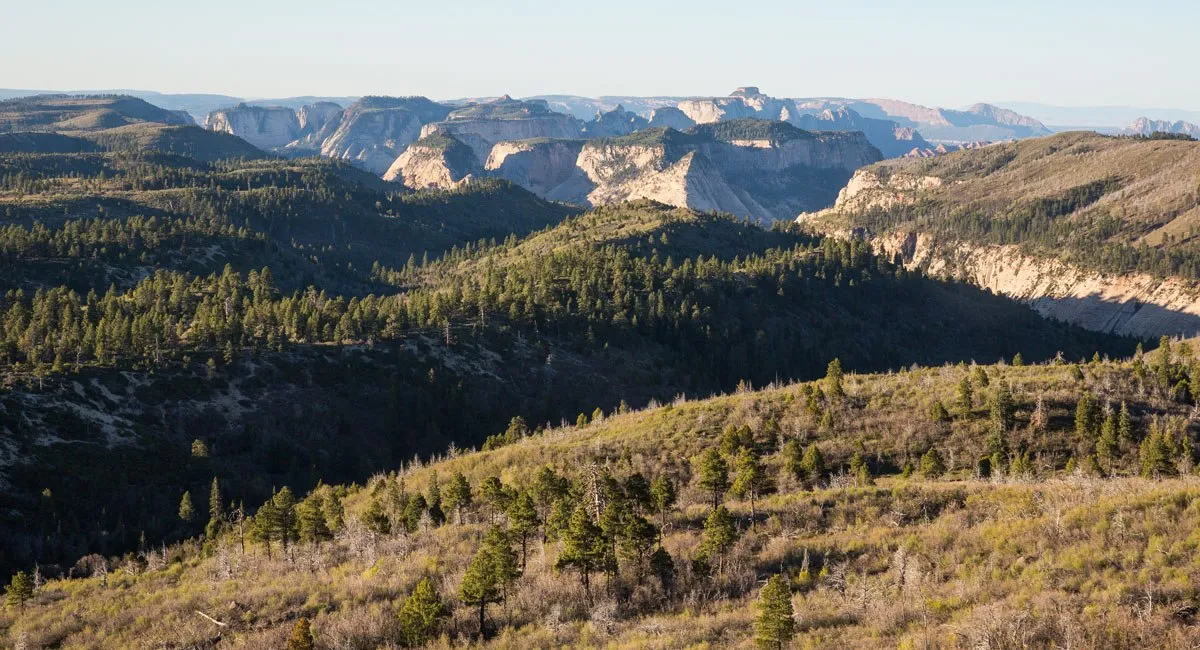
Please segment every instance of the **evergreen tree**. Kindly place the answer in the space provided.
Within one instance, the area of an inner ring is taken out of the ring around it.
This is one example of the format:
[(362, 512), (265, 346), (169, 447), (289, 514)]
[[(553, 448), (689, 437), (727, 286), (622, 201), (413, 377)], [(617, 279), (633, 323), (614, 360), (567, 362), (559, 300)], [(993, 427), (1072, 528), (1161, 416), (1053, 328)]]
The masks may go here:
[(747, 447), (743, 447), (736, 458), (736, 474), (732, 486), (732, 493), (739, 498), (748, 498), (751, 510), (751, 526), (753, 526), (757, 515), (756, 504), (757, 499), (769, 486), (768, 478), (757, 452)]
[(637, 513), (644, 513), (654, 506), (654, 500), (651, 493), (651, 483), (640, 473), (635, 472), (625, 479), (623, 486), (625, 497)]
[(722, 505), (714, 509), (707, 517), (704, 524), (701, 549), (706, 555), (722, 555), (732, 548), (738, 538), (734, 520), (728, 510)]
[(527, 545), (529, 536), (535, 533), (541, 523), (532, 497), (527, 493), (523, 492), (510, 502), (507, 512), (510, 529), (520, 542), (521, 552), (521, 568), (525, 568), (527, 560)]
[(1075, 415), (1075, 430), (1077, 435), (1085, 440), (1092, 440), (1096, 438), (1098, 424), (1099, 406), (1091, 392), (1084, 392), (1078, 400)]
[(514, 500), (510, 490), (506, 489), (497, 476), (490, 476), (485, 478), (481, 484), (480, 493), (483, 503), (488, 507), (489, 523), (494, 523), (495, 513), (504, 512)]
[(486, 546), (481, 546), (470, 563), (460, 585), (459, 596), (464, 604), (478, 607), (479, 633), (481, 639), (485, 636), (486, 608), (488, 604), (501, 602), (503, 595), (500, 580), (500, 572), (495, 564), (495, 557), (491, 549)]
[(930, 416), (933, 421), (938, 423), (950, 421), (950, 414), (941, 401), (935, 401), (932, 407), (931, 406)]
[(402, 638), (405, 644), (410, 647), (422, 646), (436, 636), (443, 620), (449, 617), (450, 613), (429, 578), (422, 578), (411, 594), (405, 599), (398, 614)]
[(287, 650), (314, 650), (315, 644), (309, 620), (302, 616), (294, 625), (292, 634), (287, 643)]
[(182, 496), (179, 507), (178, 514), (180, 520), (186, 525), (191, 523), (195, 516), (195, 511), (190, 493), (190, 491), (185, 491)]
[(664, 474), (656, 478), (651, 486), (651, 497), (654, 509), (660, 514), (660, 526), (665, 529), (666, 525), (666, 513), (676, 504), (677, 496), (675, 486), (669, 477)]
[(989, 415), (989, 425), (991, 434), (1004, 437), (1014, 425), (1013, 418), (1015, 410), (1015, 403), (1011, 392), (1006, 384), (1002, 382), (993, 398)]
[(956, 388), (956, 396), (958, 405), (965, 410), (969, 410), (973, 407), (974, 391), (969, 377), (964, 376)]
[(651, 570), (659, 580), (665, 592), (670, 594), (673, 589), (676, 570), (674, 561), (670, 554), (660, 545), (652, 554), (649, 561)]
[(34, 588), (34, 582), (32, 577), (24, 571), (19, 571), (11, 578), (10, 582), (5, 588), (5, 601), (7, 606), (14, 609), (23, 608), (25, 603), (33, 598)]
[(720, 503), (724, 495), (730, 489), (728, 464), (715, 447), (708, 447), (696, 461), (698, 477), (698, 485), (710, 495), (712, 507), (716, 508)]
[(470, 485), (465, 475), (461, 472), (455, 472), (447, 489), (444, 495), (446, 505), (455, 512), (455, 521), (459, 524), (463, 524), (463, 511), (471, 505), (472, 501), (472, 493)]
[(592, 574), (603, 569), (608, 547), (603, 538), (603, 531), (592, 520), (585, 505), (576, 508), (563, 535), (563, 545), (555, 564), (557, 570), (571, 569), (579, 572), (581, 583), (590, 602), (591, 597), (590, 582)]
[(782, 458), (783, 469), (786, 474), (798, 480), (803, 480), (805, 477), (803, 466), (803, 460), (804, 452), (799, 442), (793, 438), (784, 443), (780, 451)]
[(921, 476), (927, 479), (935, 479), (941, 476), (945, 471), (945, 467), (940, 454), (936, 448), (931, 448), (921, 457), (920, 470)]
[(1171, 462), (1171, 452), (1164, 434), (1155, 426), (1140, 444), (1141, 476), (1148, 478), (1158, 478), (1171, 475), (1175, 472)]
[(634, 565), (638, 583), (642, 582), (645, 572), (645, 560), (659, 538), (659, 532), (657, 528), (643, 517), (635, 514), (627, 518), (620, 533), (618, 540), (618, 547), (625, 559)]
[(1117, 426), (1117, 434), (1119, 442), (1123, 446), (1131, 445), (1133, 441), (1133, 428), (1131, 415), (1125, 402), (1122, 402), (1118, 415)]
[(863, 457), (861, 451), (857, 451), (851, 456), (849, 467), (849, 474), (854, 480), (856, 485), (860, 487), (871, 485), (873, 482), (869, 466)]
[(814, 443), (806, 449), (801, 462), (800, 468), (803, 475), (811, 484), (816, 485), (824, 478), (826, 471), (824, 457), (816, 443)]
[(314, 493), (296, 506), (296, 516), (299, 540), (308, 543), (317, 543), (332, 538), (332, 534), (329, 529), (323, 506), (324, 500), (319, 493)]
[(225, 516), (223, 502), (218, 479), (214, 477), (210, 488), (209, 507), (210, 518), (206, 528), (205, 535), (207, 539), (215, 539), (225, 526)]
[(827, 393), (834, 398), (839, 398), (844, 397), (843, 378), (843, 371), (841, 363), (838, 358), (834, 358), (827, 366), (825, 380)]
[(771, 577), (761, 591), (758, 603), (758, 615), (756, 619), (756, 628), (755, 641), (756, 647), (767, 649), (782, 649), (789, 644), (794, 635), (794, 614), (791, 599), (791, 592), (783, 577), (777, 574)]
[(1120, 442), (1118, 432), (1117, 417), (1110, 408), (1106, 413), (1100, 429), (1100, 435), (1096, 445), (1096, 458), (1105, 466), (1111, 469), (1115, 463), (1119, 452)]

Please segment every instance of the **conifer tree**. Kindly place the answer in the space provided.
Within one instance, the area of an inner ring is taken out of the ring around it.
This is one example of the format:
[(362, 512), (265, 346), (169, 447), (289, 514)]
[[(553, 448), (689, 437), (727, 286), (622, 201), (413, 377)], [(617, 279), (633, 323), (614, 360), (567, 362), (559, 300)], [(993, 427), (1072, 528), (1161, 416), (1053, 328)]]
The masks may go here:
[(449, 617), (449, 610), (440, 597), (429, 578), (422, 578), (411, 593), (404, 601), (398, 614), (402, 640), (410, 647), (417, 647), (425, 644), (437, 634), (443, 620)]
[(463, 511), (471, 505), (472, 499), (472, 494), (470, 485), (465, 475), (461, 472), (455, 472), (447, 489), (444, 495), (446, 506), (455, 511), (455, 521), (459, 524), (463, 524)]
[(195, 511), (190, 493), (190, 491), (185, 491), (181, 498), (178, 513), (179, 518), (185, 525), (191, 523), (195, 516)]
[(225, 526), (225, 516), (223, 502), (218, 479), (214, 477), (210, 488), (209, 507), (210, 520), (206, 526), (205, 536), (209, 539), (215, 539)]
[(314, 650), (315, 644), (309, 620), (302, 616), (294, 625), (292, 634), (287, 643), (287, 650)]
[(803, 460), (804, 452), (798, 440), (791, 439), (784, 443), (780, 450), (780, 454), (782, 458), (783, 470), (785, 474), (799, 480), (804, 480)]
[(921, 476), (927, 479), (935, 479), (941, 476), (946, 470), (940, 454), (936, 448), (931, 448), (921, 457), (920, 468)]
[(715, 447), (709, 447), (697, 460), (698, 483), (701, 488), (710, 494), (711, 501), (713, 509), (717, 507), (730, 486), (728, 464)]
[(666, 525), (666, 513), (676, 504), (677, 496), (675, 486), (669, 477), (664, 474), (656, 478), (651, 486), (651, 497), (654, 509), (657, 511), (660, 517), (660, 526), (665, 529)]
[(816, 443), (808, 447), (805, 451), (801, 462), (800, 469), (807, 481), (814, 485), (818, 484), (823, 479), (826, 472), (824, 457)]
[(956, 396), (958, 405), (965, 410), (969, 410), (973, 407), (974, 401), (974, 391), (969, 377), (964, 376), (956, 388)]
[(783, 578), (778, 574), (771, 577), (761, 591), (758, 603), (758, 615), (756, 619), (755, 645), (759, 648), (780, 650), (789, 644), (794, 635), (794, 615), (789, 587)]
[(1085, 440), (1092, 440), (1096, 438), (1098, 423), (1099, 408), (1093, 395), (1089, 392), (1084, 392), (1078, 400), (1075, 415), (1075, 428), (1076, 434)]
[(736, 542), (738, 537), (735, 521), (725, 506), (720, 505), (709, 514), (704, 523), (702, 538), (700, 549), (702, 554), (706, 557), (716, 556), (721, 559), (726, 552), (730, 550)]
[(530, 535), (534, 534), (541, 523), (532, 497), (527, 492), (523, 492), (510, 502), (507, 512), (510, 529), (519, 541), (521, 549), (521, 568), (525, 568), (527, 561), (527, 546)]
[(485, 636), (486, 608), (488, 604), (501, 602), (503, 595), (500, 583), (500, 573), (496, 567), (493, 554), (487, 546), (481, 546), (470, 563), (460, 585), (459, 596), (464, 604), (478, 607), (479, 633), (481, 639)]
[(11, 579), (9, 584), (5, 588), (5, 599), (6, 605), (10, 608), (16, 609), (23, 608), (26, 602), (32, 599), (34, 590), (34, 582), (32, 577), (24, 571), (18, 571)]
[(590, 583), (591, 576), (596, 572), (603, 569), (607, 550), (602, 531), (592, 520), (585, 506), (579, 505), (571, 516), (570, 522), (563, 534), (563, 545), (555, 564), (556, 570), (571, 569), (579, 572), (581, 582), (590, 603), (591, 598)]
[(757, 452), (747, 447), (743, 447), (736, 458), (736, 472), (732, 487), (733, 494), (739, 498), (748, 498), (751, 510), (751, 526), (753, 526), (757, 515), (756, 502), (761, 493), (767, 489), (769, 485), (765, 469), (762, 464)]
[(834, 358), (827, 366), (825, 381), (828, 394), (834, 398), (839, 398), (844, 397), (843, 378), (843, 371), (841, 363), (838, 358)]

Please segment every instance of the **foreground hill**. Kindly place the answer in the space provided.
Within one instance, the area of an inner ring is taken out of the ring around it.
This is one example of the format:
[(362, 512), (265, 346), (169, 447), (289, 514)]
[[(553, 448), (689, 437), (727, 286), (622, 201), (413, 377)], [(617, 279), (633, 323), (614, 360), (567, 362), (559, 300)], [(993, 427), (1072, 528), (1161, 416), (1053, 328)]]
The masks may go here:
[(888, 161), (858, 172), (829, 211), (801, 216), (800, 221), (822, 232), (860, 233), (870, 238), (878, 249), (903, 256), (906, 266), (973, 281), (991, 290), (1030, 302), (1039, 313), (1097, 330), (1145, 336), (1200, 333), (1200, 269), (1194, 236), (1200, 219), (1200, 143), (1186, 140), (1106, 137), (1090, 133), (1066, 133), (1055, 136), (970, 150), (927, 160)]
[[(415, 462), (359, 485), (321, 487), (304, 498), (280, 491), (261, 508), (238, 509), (241, 493), (222, 491), (206, 537), (111, 558), (94, 556), (80, 562), (70, 579), (50, 579), (0, 616), (0, 634), (27, 647), (285, 647), (289, 638), (314, 639), (317, 648), (462, 647), (482, 631), (490, 637), (478, 647), (750, 647), (756, 636), (807, 647), (1184, 648), (1197, 631), (1193, 530), (1198, 526), (1193, 429), (1187, 395), (1172, 394), (1170, 381), (1196, 377), (1194, 352), (1180, 344), (1130, 361), (1028, 366), (950, 366), (876, 375), (830, 374), (821, 381), (646, 408), (581, 416), (576, 423), (531, 433), (517, 420), (484, 451), (453, 451), (431, 463)], [(207, 512), (208, 483), (196, 481), (196, 511)], [(762, 623), (763, 600), (782, 612)], [(183, 527), (196, 534), (208, 514)], [(774, 593), (761, 585), (778, 575)]]

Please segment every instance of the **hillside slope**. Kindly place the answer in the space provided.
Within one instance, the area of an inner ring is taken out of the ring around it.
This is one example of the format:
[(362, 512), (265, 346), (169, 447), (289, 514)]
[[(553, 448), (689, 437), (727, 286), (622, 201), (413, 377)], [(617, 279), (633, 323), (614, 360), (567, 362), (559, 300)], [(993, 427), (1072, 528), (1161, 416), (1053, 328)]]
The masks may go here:
[[(21, 609), (0, 613), (0, 632), (34, 647), (282, 647), (303, 616), (318, 647), (542, 647), (750, 647), (761, 588), (768, 576), (781, 576), (795, 645), (816, 647), (1183, 648), (1196, 633), (1195, 529), (1200, 522), (1188, 406), (1171, 401), (1154, 373), (1194, 373), (1194, 354), (1175, 344), (1170, 352), (1127, 361), (1074, 365), (942, 367), (879, 375), (852, 375), (649, 408), (581, 416), (577, 423), (531, 433), (517, 421), (490, 451), (454, 450), (430, 463), (414, 462), (361, 485), (321, 487), (298, 503), (277, 496), (270, 503), (295, 510), (299, 528), (264, 543), (265, 510), (243, 524), (220, 513), (209, 538), (81, 563), (74, 578), (48, 580)], [(469, 599), (482, 547), (511, 559), (513, 577), (481, 607)], [(697, 459), (707, 452), (728, 463), (736, 487), (755, 461), (762, 478), (753, 491), (713, 484)], [(426, 577), (446, 612), (424, 627), (405, 600)], [(1128, 422), (1076, 425), (1071, 414), (1085, 400), (1095, 401), (1100, 419)], [(583, 547), (600, 557), (589, 580), (581, 578), (576, 549)], [(1097, 462), (1094, 455), (1109, 425), (1120, 431)], [(676, 498), (655, 502), (653, 486), (670, 485)], [(1129, 416), (1104, 414), (1105, 402)]]
[(889, 161), (857, 172), (832, 209), (799, 217), (800, 221), (821, 232), (865, 235), (890, 255), (901, 255), (908, 266), (973, 281), (987, 288), (1031, 303), (1042, 314), (1097, 330), (1142, 336), (1193, 335), (1200, 331), (1200, 261), (1196, 237), (1200, 219), (1200, 142), (1108, 137), (1090, 133), (1066, 133), (1055, 136), (958, 152), (934, 159)]

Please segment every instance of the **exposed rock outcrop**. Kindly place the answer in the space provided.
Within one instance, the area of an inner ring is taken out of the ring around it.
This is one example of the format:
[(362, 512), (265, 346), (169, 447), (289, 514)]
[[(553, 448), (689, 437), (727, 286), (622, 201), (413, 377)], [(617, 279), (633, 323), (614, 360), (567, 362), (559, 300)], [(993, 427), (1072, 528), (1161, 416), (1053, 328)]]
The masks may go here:
[(623, 136), (645, 128), (649, 125), (648, 120), (634, 113), (625, 110), (623, 106), (619, 105), (609, 112), (598, 112), (593, 120), (584, 125), (584, 135), (589, 138)]
[(268, 107), (240, 104), (234, 107), (211, 112), (205, 122), (206, 128), (212, 131), (234, 135), (264, 150), (270, 150), (283, 147), (297, 138), (300, 133), (300, 125), (295, 112), (291, 108), (281, 107)]
[(1184, 121), (1153, 120), (1143, 116), (1130, 124), (1125, 130), (1128, 134), (1148, 136), (1157, 133), (1181, 134), (1200, 139), (1200, 125)]
[(679, 110), (697, 124), (703, 124), (745, 118), (753, 118), (783, 121), (793, 120), (799, 117), (799, 111), (791, 100), (777, 99), (761, 93), (757, 87), (744, 87), (736, 89), (729, 97), (722, 97), (684, 100), (678, 104)]
[(794, 121), (799, 127), (814, 131), (862, 131), (873, 146), (880, 150), (884, 157), (891, 158), (902, 156), (914, 149), (923, 149), (931, 147), (914, 128), (901, 126), (893, 121), (864, 117), (848, 107), (841, 106), (834, 108), (827, 108), (817, 113), (801, 115)]
[(442, 119), (450, 112), (450, 107), (436, 103), (422, 97), (364, 97), (346, 109), (338, 119), (329, 121), (318, 135), (321, 156), (346, 160), (376, 174), (384, 174), (408, 145), (422, 136), (422, 126)]
[(586, 176), (577, 166), (579, 155), (584, 145), (583, 140), (523, 140), (525, 141), (499, 142), (494, 146), (485, 165), (485, 169), (489, 174), (506, 179), (546, 198), (570, 202), (579, 202), (593, 188)]
[(677, 107), (665, 107), (654, 110), (651, 114), (648, 127), (652, 128), (657, 127), (666, 128), (670, 128), (682, 131), (695, 126), (696, 122), (689, 117)]
[(463, 143), (449, 135), (438, 133), (424, 137), (408, 146), (383, 175), (384, 180), (401, 182), (405, 185), (415, 189), (448, 188), (468, 180), (480, 171), (472, 151)]
[(527, 101), (515, 100), (506, 95), (492, 102), (470, 105), (454, 110), (443, 121), (425, 126), (420, 133), (421, 138), (438, 132), (451, 135), (472, 148), (480, 165), (485, 164), (495, 143), (505, 141), (543, 138), (560, 139), (577, 139), (583, 134), (581, 122), (569, 116), (551, 111), (545, 101), (535, 100)]

